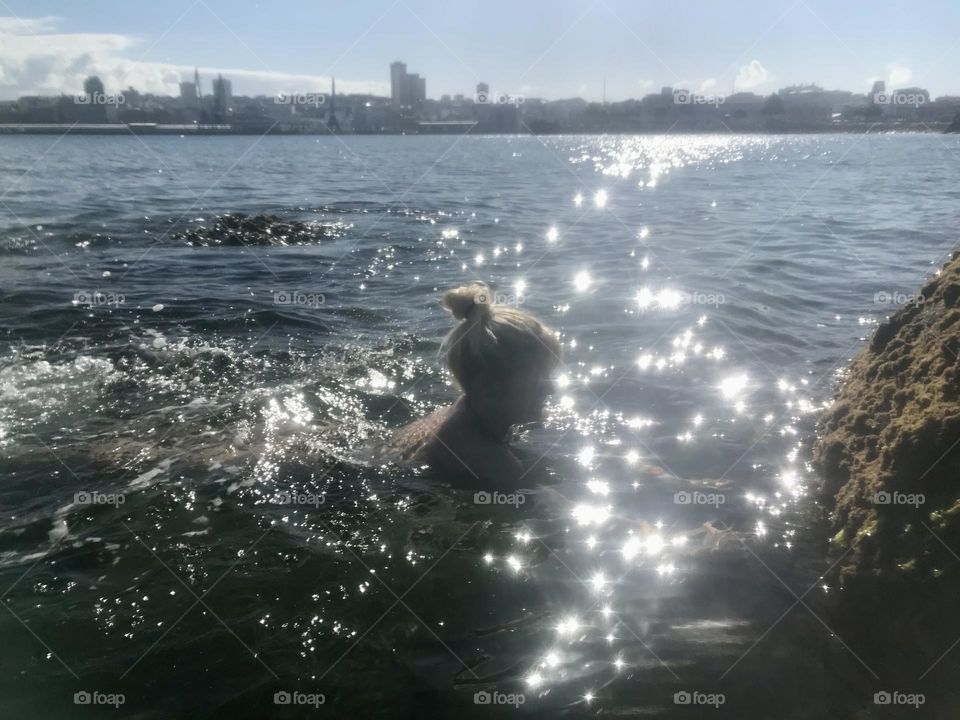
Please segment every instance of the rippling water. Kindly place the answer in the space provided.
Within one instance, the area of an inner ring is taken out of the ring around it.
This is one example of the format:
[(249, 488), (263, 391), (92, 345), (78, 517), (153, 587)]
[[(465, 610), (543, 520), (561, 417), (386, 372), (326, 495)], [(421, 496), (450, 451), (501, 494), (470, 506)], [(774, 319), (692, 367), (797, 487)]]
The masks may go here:
[[(838, 589), (827, 561), (808, 458), (814, 417), (849, 358), (900, 296), (911, 293), (955, 243), (956, 136), (826, 136), (186, 138), (6, 137), (0, 143), (0, 277), (2, 284), (0, 571), (3, 716), (100, 717), (112, 707), (74, 705), (74, 692), (122, 694), (124, 717), (347, 717), (579, 716), (848, 717), (868, 706), (891, 657), (862, 657), (824, 621)], [(487, 499), (412, 473), (365, 465), (365, 451), (397, 427), (455, 398), (436, 358), (440, 339), (452, 323), (436, 301), (444, 289), (474, 279), (492, 283), (500, 301), (519, 304), (562, 331), (565, 362), (547, 424), (527, 435), (528, 493)], [(178, 234), (232, 212), (269, 213), (335, 230), (294, 246), (188, 247)], [(302, 693), (292, 703), (325, 700), (323, 707), (274, 704), (277, 693)]]

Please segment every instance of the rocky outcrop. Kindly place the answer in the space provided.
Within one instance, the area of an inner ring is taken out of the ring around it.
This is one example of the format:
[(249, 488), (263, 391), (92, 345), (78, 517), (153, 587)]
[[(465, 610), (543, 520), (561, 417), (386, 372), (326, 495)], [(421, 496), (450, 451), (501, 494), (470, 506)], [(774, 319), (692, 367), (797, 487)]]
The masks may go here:
[(260, 214), (253, 216), (238, 213), (217, 216), (212, 225), (199, 225), (173, 235), (174, 239), (189, 245), (204, 246), (290, 245), (313, 244), (325, 240), (340, 237), (346, 228), (341, 224), (306, 223), (295, 220), (285, 220), (275, 215), (267, 214)]
[(956, 254), (909, 302), (878, 327), (869, 345), (854, 359), (831, 407), (821, 420), (813, 459), (824, 480), (823, 488), (834, 526), (834, 545), (845, 573), (883, 577), (937, 578), (946, 573), (960, 578), (960, 477), (960, 252)]

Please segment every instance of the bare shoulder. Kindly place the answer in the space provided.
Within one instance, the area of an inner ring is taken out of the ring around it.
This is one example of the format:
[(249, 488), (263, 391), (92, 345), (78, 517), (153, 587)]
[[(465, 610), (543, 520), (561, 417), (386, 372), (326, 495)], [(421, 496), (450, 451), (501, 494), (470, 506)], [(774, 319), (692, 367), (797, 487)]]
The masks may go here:
[(458, 413), (455, 406), (446, 406), (399, 429), (384, 449), (380, 458), (408, 465), (427, 465), (446, 481), (465, 486), (508, 491), (517, 487), (524, 475), (523, 465), (506, 444), (494, 441), (478, 431), (462, 411)]
[(436, 435), (430, 449), (428, 462), (452, 481), (472, 487), (506, 490), (515, 487), (523, 475), (522, 465), (507, 445), (493, 442), (481, 435), (459, 426), (454, 422), (442, 427)]
[(400, 428), (393, 436), (382, 450), (381, 455), (399, 462), (407, 462), (426, 461), (426, 455), (431, 445), (435, 442), (437, 433), (449, 417), (450, 407), (443, 407), (424, 417), (414, 421)]

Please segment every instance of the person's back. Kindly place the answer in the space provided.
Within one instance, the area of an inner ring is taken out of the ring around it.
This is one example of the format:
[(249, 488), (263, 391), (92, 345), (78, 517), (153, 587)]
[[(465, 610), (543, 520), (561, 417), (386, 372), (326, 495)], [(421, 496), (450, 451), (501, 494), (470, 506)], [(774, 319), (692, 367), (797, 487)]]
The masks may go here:
[(515, 309), (490, 303), (490, 289), (476, 282), (445, 293), (443, 304), (461, 322), (445, 339), (442, 348), (447, 365), (463, 392), (456, 402), (400, 429), (388, 445), (387, 457), (408, 465), (427, 466), (450, 481), (486, 488), (513, 488), (523, 475), (523, 468), (509, 447), (508, 440), (514, 427), (540, 420), (551, 385), (550, 376), (560, 361), (560, 344), (552, 331), (530, 315)]

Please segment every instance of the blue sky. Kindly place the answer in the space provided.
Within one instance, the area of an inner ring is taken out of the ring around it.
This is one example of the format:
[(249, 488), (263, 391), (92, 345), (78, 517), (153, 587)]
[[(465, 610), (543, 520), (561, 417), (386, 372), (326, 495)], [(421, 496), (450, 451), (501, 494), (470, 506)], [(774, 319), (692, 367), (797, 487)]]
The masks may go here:
[(489, 82), (493, 90), (532, 97), (601, 99), (605, 79), (608, 100), (638, 97), (668, 84), (706, 93), (728, 93), (736, 89), (767, 93), (789, 84), (815, 82), (826, 87), (866, 92), (872, 79), (883, 79), (895, 86), (921, 85), (936, 95), (960, 93), (960, 1), (942, 0), (891, 3), (861, 0), (741, 0), (732, 3), (713, 0), (504, 0), (427, 2), (423, 0), (274, 0), (267, 2), (217, 0), (113, 1), (0, 0), (0, 99), (31, 93), (78, 92), (85, 74), (100, 74), (110, 92), (132, 85), (142, 90), (175, 93), (177, 81), (198, 65), (205, 76), (220, 70), (233, 79), (235, 94), (327, 90), (330, 74), (337, 76), (338, 90), (388, 93), (388, 63), (399, 58), (426, 77), (428, 95), (471, 93), (478, 79)]

